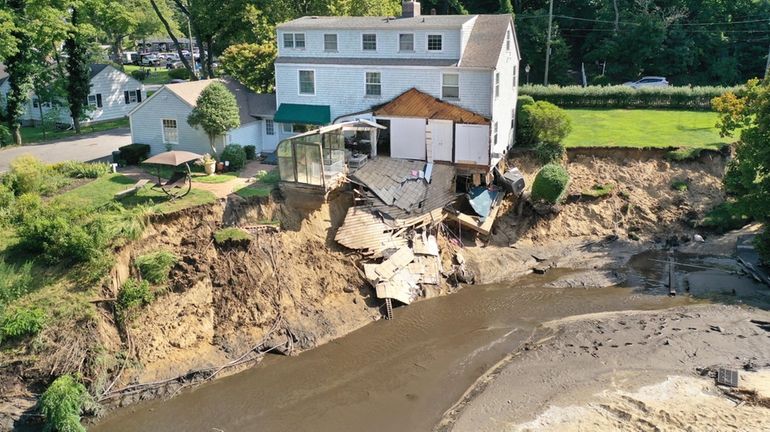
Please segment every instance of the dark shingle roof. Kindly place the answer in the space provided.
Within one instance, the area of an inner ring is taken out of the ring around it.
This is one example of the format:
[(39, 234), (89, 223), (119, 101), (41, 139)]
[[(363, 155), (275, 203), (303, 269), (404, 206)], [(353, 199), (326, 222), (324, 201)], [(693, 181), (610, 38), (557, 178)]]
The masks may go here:
[(276, 110), (276, 95), (273, 93), (249, 93), (249, 106), (251, 115), (256, 116), (271, 116), (275, 114)]
[(478, 15), (465, 48), (459, 67), (487, 68), (495, 68), (497, 64), (500, 50), (505, 42), (506, 32), (509, 25), (512, 25), (511, 15)]
[(90, 74), (89, 78), (93, 78), (107, 67), (110, 65), (104, 64), (91, 64), (90, 67)]
[(277, 64), (332, 64), (384, 66), (433, 66), (444, 67), (457, 66), (458, 60), (454, 59), (436, 59), (414, 58), (348, 58), (326, 57), (278, 57), (275, 62)]
[(416, 17), (394, 17), (328, 16), (306, 16), (278, 25), (278, 30), (315, 29), (407, 29), (411, 30), (426, 29), (444, 29), (457, 28), (475, 16), (473, 15), (424, 15)]

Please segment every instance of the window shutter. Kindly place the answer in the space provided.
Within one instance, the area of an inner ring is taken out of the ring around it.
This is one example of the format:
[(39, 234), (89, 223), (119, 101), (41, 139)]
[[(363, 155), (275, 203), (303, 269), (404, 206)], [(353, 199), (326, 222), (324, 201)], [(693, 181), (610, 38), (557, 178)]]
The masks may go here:
[(129, 93), (128, 91), (124, 91), (124, 96), (125, 104), (127, 104), (127, 106), (130, 102), (129, 97)]
[(137, 102), (140, 103), (142, 102), (142, 98), (141, 89), (137, 90), (136, 89), (137, 98)]
[(97, 102), (97, 107), (100, 108), (103, 106), (102, 103), (102, 95), (100, 94), (96, 94)]

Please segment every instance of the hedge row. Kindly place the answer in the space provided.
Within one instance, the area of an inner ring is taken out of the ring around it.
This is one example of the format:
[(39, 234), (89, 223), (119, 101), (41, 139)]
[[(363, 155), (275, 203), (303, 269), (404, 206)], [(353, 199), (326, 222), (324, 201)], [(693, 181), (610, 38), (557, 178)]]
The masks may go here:
[(520, 87), (520, 95), (527, 95), (532, 97), (536, 100), (548, 101), (562, 108), (657, 108), (710, 110), (711, 99), (721, 95), (727, 91), (737, 91), (742, 87), (720, 87), (716, 86), (700, 87), (668, 87), (635, 89), (627, 86), (590, 86), (586, 87), (576, 86), (551, 86), (534, 85)]

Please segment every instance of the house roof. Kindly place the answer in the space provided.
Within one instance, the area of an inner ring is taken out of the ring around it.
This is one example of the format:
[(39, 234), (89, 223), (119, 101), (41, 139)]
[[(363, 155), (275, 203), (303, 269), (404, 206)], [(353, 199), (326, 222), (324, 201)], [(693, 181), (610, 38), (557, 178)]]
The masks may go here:
[(318, 65), (331, 64), (336, 65), (343, 64), (348, 65), (381, 66), (424, 66), (447, 67), (457, 66), (459, 60), (455, 59), (436, 59), (414, 58), (341, 58), (319, 57), (278, 57), (275, 62), (277, 64), (320, 64)]
[(497, 64), (501, 48), (505, 42), (506, 34), (509, 24), (512, 28), (512, 20), (511, 15), (506, 14), (504, 15), (479, 15), (474, 24), (469, 38), (459, 64), (460, 67), (487, 68), (495, 68)]
[(170, 91), (192, 107), (196, 106), (198, 98), (203, 90), (214, 81), (220, 81), (234, 94), (239, 108), (240, 120), (242, 125), (256, 121), (256, 117), (275, 114), (275, 94), (256, 94), (235, 80), (227, 79), (213, 79), (193, 81), (165, 85), (164, 88)]
[(373, 30), (390, 29), (414, 30), (425, 29), (444, 29), (460, 27), (466, 22), (474, 18), (474, 15), (422, 15), (415, 17), (366, 17), (354, 16), (306, 16), (278, 25), (277, 30), (333, 29), (369, 29)]
[(88, 67), (90, 67), (90, 73), (89, 78), (91, 79), (93, 78), (106, 68), (110, 66), (107, 64), (92, 64)]
[(451, 120), (457, 123), (472, 124), (489, 124), (489, 119), (483, 116), (450, 103), (441, 100), (420, 91), (414, 87), (398, 96), (391, 101), (373, 109), (374, 116), (414, 117), (418, 118)]

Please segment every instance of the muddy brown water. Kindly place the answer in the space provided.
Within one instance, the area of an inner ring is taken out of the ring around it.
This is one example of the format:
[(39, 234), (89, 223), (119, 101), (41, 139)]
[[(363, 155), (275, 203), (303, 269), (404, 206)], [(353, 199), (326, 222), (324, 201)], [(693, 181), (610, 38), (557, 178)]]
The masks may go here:
[[(664, 254), (638, 255), (629, 264), (629, 278), (624, 287), (598, 288), (542, 288), (543, 284), (570, 273), (564, 270), (551, 271), (547, 276), (529, 275), (512, 283), (468, 287), (453, 295), (424, 301), (396, 309), (394, 321), (377, 321), (335, 341), (293, 357), (270, 356), (253, 368), (185, 392), (171, 400), (149, 402), (118, 410), (90, 429), (94, 432), (149, 431), (372, 431), (428, 431), (481, 375), (506, 355), (519, 349), (543, 322), (581, 314), (625, 310), (653, 310), (701, 302), (698, 296), (682, 295), (671, 297), (663, 295), (669, 291), (662, 284), (666, 266), (649, 260), (665, 258)], [(712, 284), (714, 292), (745, 283), (746, 278), (729, 274), (725, 280), (706, 277), (697, 283)], [(692, 262), (711, 265), (707, 260), (692, 258)]]

